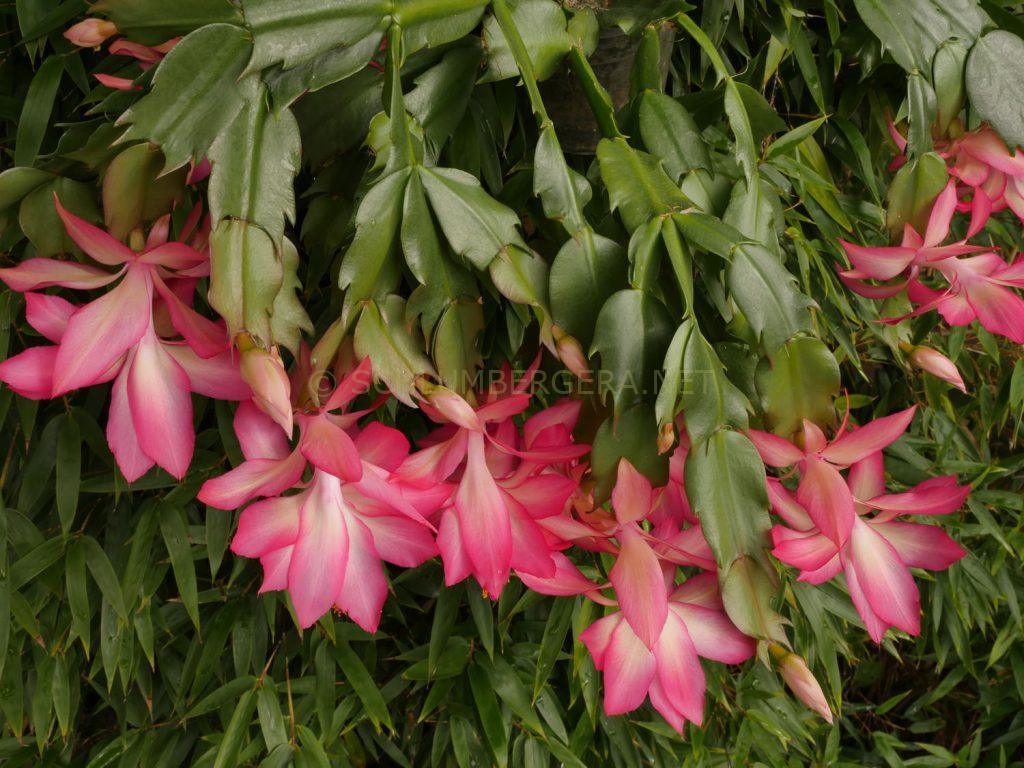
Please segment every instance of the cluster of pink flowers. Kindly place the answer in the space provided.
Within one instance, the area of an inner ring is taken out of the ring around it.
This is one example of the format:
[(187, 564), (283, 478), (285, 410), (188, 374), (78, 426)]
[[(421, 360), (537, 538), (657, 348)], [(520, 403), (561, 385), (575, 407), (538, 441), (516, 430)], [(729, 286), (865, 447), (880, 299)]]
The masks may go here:
[[(229, 349), (229, 340), (222, 323), (209, 320), (191, 308), (197, 280), (209, 274), (208, 222), (200, 223), (201, 207), (194, 206), (177, 241), (169, 240), (170, 216), (163, 217), (131, 248), (95, 226), (70, 213), (55, 198), (55, 205), (69, 236), (96, 265), (67, 260), (31, 258), (11, 268), (0, 269), (0, 277), (12, 290), (25, 293), (27, 321), (52, 345), (34, 346), (0, 364), (0, 379), (22, 396), (34, 399), (58, 398), (74, 390), (114, 381), (106, 432), (109, 445), (126, 480), (135, 481), (155, 464), (179, 479), (184, 477), (192, 458), (195, 437), (190, 392), (225, 400), (241, 400), (251, 396)], [(78, 291), (108, 289), (100, 297), (79, 306), (57, 296), (39, 292), (54, 285)]]
[[(605, 709), (610, 715), (634, 710), (647, 700), (675, 728), (702, 720), (705, 680), (700, 658), (739, 664), (754, 655), (754, 641), (737, 630), (723, 610), (714, 557), (686, 497), (684, 471), (689, 445), (682, 420), (666, 486), (656, 488), (625, 459), (620, 460), (609, 510), (595, 504), (585, 459), (590, 447), (573, 439), (581, 402), (566, 398), (527, 416), (537, 361), (516, 381), (508, 365), (486, 391), (465, 397), (425, 379), (417, 381), (421, 410), (439, 426), (413, 450), (403, 433), (370, 417), (390, 396), (374, 396), (370, 360), (338, 354), (332, 392), (312, 394), (306, 384), (314, 378), (308, 350), (303, 345), (290, 377), (276, 349), (263, 349), (245, 333), (230, 341), (221, 322), (208, 320), (191, 306), (198, 280), (209, 274), (208, 226), (195, 206), (176, 240), (171, 240), (169, 216), (130, 236), (130, 247), (54, 203), (70, 237), (96, 265), (35, 257), (0, 272), (9, 287), (25, 294), (28, 323), (53, 344), (32, 347), (0, 364), (0, 379), (27, 398), (53, 398), (80, 388), (113, 382), (107, 439), (124, 477), (133, 482), (156, 464), (181, 479), (190, 465), (194, 441), (191, 393), (240, 402), (233, 423), (245, 460), (232, 470), (204, 482), (198, 499), (219, 509), (242, 509), (231, 549), (238, 555), (260, 559), (264, 573), (261, 591), (287, 590), (300, 627), (308, 627), (334, 608), (369, 632), (376, 632), (389, 588), (383, 563), (412, 568), (439, 554), (448, 586), (473, 576), (486, 595), (496, 601), (513, 573), (532, 590), (549, 595), (583, 595), (611, 610), (580, 636), (605, 678)], [(749, 434), (769, 467), (794, 467), (800, 478), (794, 494), (776, 477), (767, 482), (773, 509), (786, 524), (773, 529), (776, 558), (801, 570), (800, 579), (819, 584), (843, 571), (853, 602), (876, 643), (890, 626), (916, 635), (920, 602), (909, 568), (945, 569), (964, 552), (937, 527), (894, 520), (899, 514), (949, 514), (961, 505), (968, 491), (951, 477), (931, 479), (904, 493), (886, 494), (880, 451), (907, 429), (912, 409), (847, 432), (845, 422), (830, 443), (815, 425), (806, 422), (799, 446), (755, 429)], [(775, 664), (800, 698), (827, 719), (832, 717), (820, 687), (798, 656), (773, 645)], [(613, 557), (607, 579), (585, 575), (565, 553), (572, 547)], [(106, 292), (81, 307), (41, 290), (53, 286)]]
[[(947, 142), (940, 150), (948, 164), (949, 182), (934, 202), (924, 234), (907, 223), (899, 246), (864, 246), (840, 240), (853, 268), (839, 273), (846, 284), (858, 294), (878, 300), (904, 294), (915, 307), (909, 314), (885, 320), (892, 323), (936, 309), (950, 325), (961, 326), (976, 320), (990, 332), (1024, 344), (1024, 300), (1013, 289), (1024, 288), (1024, 259), (1008, 262), (992, 247), (967, 242), (982, 230), (992, 213), (1008, 208), (1024, 221), (1024, 156), (1010, 151), (992, 129), (985, 126)], [(930, 349), (926, 358), (914, 362), (962, 389), (963, 384), (953, 365)], [(958, 211), (971, 213), (965, 237), (947, 244), (953, 217)], [(893, 129), (893, 134), (901, 150), (906, 150), (906, 141)]]
[[(128, 246), (54, 202), (68, 235), (93, 263), (35, 257), (0, 271), (0, 280), (25, 296), (27, 322), (51, 344), (31, 347), (0, 364), (0, 380), (25, 397), (43, 400), (112, 381), (106, 437), (123, 476), (132, 483), (156, 465), (180, 480), (191, 463), (195, 440), (191, 394), (238, 402), (233, 424), (245, 461), (204, 483), (197, 498), (215, 508), (241, 511), (230, 549), (239, 556), (259, 559), (264, 574), (260, 592), (285, 590), (302, 629), (337, 609), (369, 633), (377, 631), (389, 589), (385, 563), (408, 569), (439, 555), (447, 586), (474, 577), (486, 596), (496, 601), (513, 574), (536, 593), (584, 596), (608, 610), (580, 635), (604, 679), (604, 706), (608, 715), (634, 711), (648, 700), (674, 729), (702, 722), (706, 684), (701, 658), (733, 665), (753, 657), (756, 643), (735, 626), (724, 611), (715, 558), (686, 496), (684, 471), (689, 445), (682, 418), (666, 485), (657, 488), (625, 458), (619, 461), (609, 509), (595, 502), (586, 460), (590, 447), (573, 439), (581, 402), (567, 398), (534, 412), (530, 390), (539, 359), (516, 381), (508, 365), (486, 391), (460, 395), (421, 377), (417, 382), (421, 411), (438, 426), (414, 448), (402, 432), (372, 417), (391, 395), (376, 393), (370, 359), (338, 355), (331, 392), (309, 392), (314, 371), (304, 344), (289, 375), (281, 356), (245, 334), (229, 339), (223, 323), (206, 318), (193, 307), (198, 282), (209, 275), (208, 224), (196, 205), (173, 240), (169, 215), (130, 235)], [(961, 507), (970, 489), (949, 476), (933, 478), (901, 493), (887, 494), (882, 451), (908, 429), (914, 408), (853, 428), (844, 421), (831, 440), (809, 421), (793, 442), (756, 429), (747, 432), (767, 466), (790, 471), (766, 481), (772, 510), (782, 522), (771, 530), (776, 559), (799, 570), (799, 580), (818, 585), (843, 574), (853, 604), (876, 644), (890, 627), (918, 635), (921, 602), (910, 568), (944, 570), (966, 553), (937, 526), (896, 519), (905, 515), (945, 515)], [(841, 274), (852, 290), (875, 299), (906, 293), (918, 314), (935, 308), (953, 325), (977, 320), (989, 330), (1024, 344), (1024, 301), (1010, 289), (1024, 286), (1024, 261), (1007, 263), (989, 248), (970, 244), (993, 212), (1008, 207), (1024, 219), (1024, 161), (985, 128), (959, 137), (944, 149), (952, 178), (935, 202), (924, 234), (907, 225), (900, 246), (872, 247), (841, 242), (854, 268)], [(801, 659), (775, 643), (767, 649), (798, 698), (831, 722), (825, 695)], [(91, 18), (65, 33), (77, 46), (98, 46), (119, 32), (112, 23)], [(134, 57), (143, 71), (159, 62), (178, 40), (151, 48), (118, 38), (108, 50)], [(957, 367), (935, 350), (915, 348), (913, 362), (963, 389)], [(559, 356), (583, 378), (590, 367), (576, 341), (554, 329)], [(606, 555), (614, 563), (606, 574), (578, 567), (566, 553), (572, 548)], [(103, 294), (79, 306), (42, 290), (54, 286)], [(957, 211), (971, 213), (966, 238), (946, 244)], [(135, 89), (129, 79), (96, 75), (105, 86)], [(193, 169), (192, 183), (210, 171), (205, 161)]]
[(909, 568), (944, 570), (966, 554), (940, 527), (895, 519), (908, 514), (932, 516), (948, 514), (960, 508), (971, 488), (957, 484), (955, 476), (933, 477), (902, 493), (887, 494), (882, 451), (909, 427), (914, 407), (848, 431), (843, 424), (830, 442), (817, 426), (805, 420), (797, 445), (769, 433), (750, 429), (749, 435), (767, 466), (778, 468), (793, 467), (799, 478), (794, 494), (779, 477), (767, 480), (772, 509), (786, 525), (776, 525), (772, 530), (775, 558), (800, 570), (799, 581), (821, 584), (843, 572), (852, 601), (873, 640), (879, 643), (889, 626), (916, 636), (920, 629), (920, 597)]

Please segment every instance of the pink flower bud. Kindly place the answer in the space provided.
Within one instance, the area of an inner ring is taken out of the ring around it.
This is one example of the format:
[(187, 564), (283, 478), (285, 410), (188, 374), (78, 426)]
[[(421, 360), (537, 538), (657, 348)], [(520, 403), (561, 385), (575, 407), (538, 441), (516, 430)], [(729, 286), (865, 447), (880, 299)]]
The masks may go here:
[(478, 432), (482, 430), (482, 425), (474, 409), (466, 400), (450, 389), (444, 386), (434, 384), (423, 377), (419, 377), (416, 383), (417, 389), (426, 400), (429, 405), (450, 421), (462, 428)]
[(64, 37), (77, 46), (85, 48), (91, 48), (101, 45), (106, 39), (118, 33), (118, 29), (114, 23), (109, 21), (95, 18), (90, 18), (74, 25), (64, 32)]
[(811, 672), (803, 658), (796, 654), (790, 652), (778, 643), (773, 643), (768, 650), (775, 661), (776, 667), (786, 683), (797, 698), (809, 708), (823, 717), (830, 725), (833, 721), (833, 716), (819, 683)]
[(565, 333), (555, 324), (552, 328), (552, 334), (555, 341), (555, 345), (558, 356), (567, 369), (583, 381), (591, 381), (591, 370), (585, 354), (578, 340), (572, 336)]
[(293, 430), (293, 411), (291, 401), (290, 383), (282, 361), (276, 347), (266, 350), (258, 346), (253, 338), (247, 334), (240, 334), (236, 339), (236, 344), (240, 352), (240, 370), (242, 378), (250, 387), (253, 393), (253, 402), (279, 425), (290, 438)]
[(966, 393), (965, 385), (955, 364), (946, 356), (934, 349), (918, 346), (910, 352), (909, 359), (912, 365), (929, 373)]

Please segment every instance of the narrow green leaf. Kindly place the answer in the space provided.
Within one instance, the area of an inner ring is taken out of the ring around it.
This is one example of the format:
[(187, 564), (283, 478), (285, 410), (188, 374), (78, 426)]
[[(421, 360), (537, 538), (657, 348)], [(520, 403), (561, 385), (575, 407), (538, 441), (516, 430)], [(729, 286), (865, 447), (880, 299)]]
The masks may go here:
[(89, 654), (91, 631), (91, 617), (86, 577), (85, 546), (79, 541), (72, 545), (68, 550), (65, 562), (65, 573), (66, 593), (71, 614), (72, 631), (80, 638), (87, 658)]
[(552, 601), (551, 610), (546, 621), (537, 658), (534, 680), (533, 697), (535, 701), (543, 688), (547, 683), (562, 648), (571, 623), (575, 602), (575, 598), (557, 598)]
[(85, 561), (93, 578), (97, 584), (104, 598), (111, 606), (120, 618), (127, 621), (128, 617), (128, 611), (119, 581), (107, 555), (92, 536), (83, 536), (79, 541), (79, 545), (83, 548)]
[(366, 713), (379, 733), (383, 725), (389, 730), (393, 730), (390, 714), (381, 692), (359, 657), (345, 640), (339, 639), (333, 650), (333, 654), (346, 679), (362, 703)]
[(45, 59), (33, 77), (24, 100), (21, 114), (17, 124), (17, 133), (14, 144), (14, 165), (19, 166), (29, 166), (33, 165), (41, 148), (49, 123), (56, 95), (64, 69), (63, 57), (56, 55), (51, 55)]
[(70, 532), (77, 509), (81, 479), (81, 437), (79, 427), (73, 416), (69, 413), (63, 419), (57, 441), (56, 468), (56, 503), (62, 531), (65, 536)]
[(504, 768), (508, 762), (508, 745), (509, 733), (488, 675), (486, 671), (477, 665), (469, 667), (468, 673), (473, 700), (476, 706), (476, 712), (482, 726), (484, 734), (491, 748), (498, 768)]
[(243, 693), (234, 709), (231, 717), (225, 730), (223, 739), (220, 743), (212, 768), (232, 768), (238, 764), (237, 758), (247, 733), (256, 703), (255, 692), (251, 689)]
[(162, 503), (159, 512), (159, 524), (162, 536), (170, 558), (175, 579), (183, 605), (194, 626), (199, 630), (198, 593), (195, 569), (185, 518), (184, 510)]

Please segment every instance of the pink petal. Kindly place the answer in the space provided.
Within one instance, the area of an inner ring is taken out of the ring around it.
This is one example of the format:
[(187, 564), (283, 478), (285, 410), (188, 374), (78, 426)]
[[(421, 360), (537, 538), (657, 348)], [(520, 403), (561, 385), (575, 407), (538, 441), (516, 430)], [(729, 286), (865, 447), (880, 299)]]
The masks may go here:
[(370, 633), (376, 632), (387, 595), (387, 580), (370, 532), (354, 515), (349, 514), (344, 517), (348, 539), (348, 555), (345, 565), (343, 583), (335, 598), (335, 605), (364, 630)]
[(128, 382), (134, 359), (133, 352), (126, 361), (112, 386), (110, 410), (106, 430), (107, 442), (125, 479), (130, 483), (144, 475), (155, 463), (142, 449), (132, 417), (128, 391)]
[(920, 597), (912, 576), (891, 544), (869, 525), (858, 518), (851, 532), (849, 558), (858, 583), (873, 611), (880, 620), (916, 636), (920, 630)]
[(135, 252), (103, 230), (67, 211), (60, 202), (56, 194), (54, 194), (54, 201), (57, 212), (64, 224), (65, 229), (70, 238), (88, 255), (96, 261), (109, 266), (114, 266), (135, 261)]
[(607, 652), (615, 631), (622, 622), (622, 615), (619, 611), (597, 620), (579, 634), (579, 639), (587, 648), (593, 660), (596, 670), (604, 670)]
[(651, 512), (652, 500), (652, 487), (650, 481), (643, 475), (626, 459), (621, 458), (618, 465), (616, 483), (611, 495), (612, 503), (619, 525), (624, 525), (644, 519)]
[(506, 508), (508, 510), (512, 537), (512, 551), (510, 564), (517, 572), (544, 578), (550, 578), (556, 575), (556, 567), (542, 529), (534, 522), (526, 511), (514, 499), (505, 496)]
[(371, 422), (359, 434), (354, 441), (358, 452), (364, 461), (378, 466), (390, 472), (395, 471), (408, 456), (410, 449), (409, 441), (400, 430), (385, 425), (378, 422)]
[(945, 570), (966, 555), (966, 551), (938, 526), (906, 522), (893, 522), (877, 523), (869, 520), (869, 525), (892, 545), (905, 566), (937, 571)]
[(820, 533), (811, 533), (800, 536), (791, 536), (782, 532), (790, 530), (776, 526), (772, 531), (775, 547), (771, 553), (780, 561), (804, 571), (816, 571), (828, 563), (839, 551), (836, 545), (832, 540)]
[(852, 465), (849, 472), (848, 483), (851, 493), (858, 502), (863, 502), (885, 492), (884, 461), (881, 451), (876, 451)]
[(202, 358), (208, 359), (228, 350), (228, 340), (225, 330), (217, 323), (201, 316), (179, 299), (177, 295), (167, 287), (160, 278), (156, 276), (154, 283), (157, 291), (163, 299), (168, 310), (173, 327), (180, 333), (194, 352)]
[(345, 485), (345, 489), (353, 489), (367, 498), (386, 504), (390, 508), (422, 524), (430, 526), (424, 516), (431, 515), (447, 502), (455, 489), (451, 485), (442, 483), (428, 488), (418, 488), (407, 484), (403, 481), (389, 476), (385, 470), (364, 462), (362, 479), (357, 483)]
[(256, 459), (247, 461), (225, 474), (206, 481), (201, 488), (197, 498), (202, 502), (218, 509), (232, 510), (259, 496), (274, 496), (294, 486), (299, 482), (306, 467), (306, 461), (299, 451), (295, 451), (284, 459)]
[(762, 459), (767, 465), (775, 467), (785, 467), (795, 464), (804, 458), (804, 453), (795, 445), (775, 435), (757, 430), (751, 429), (746, 432), (748, 437), (754, 445)]
[(843, 240), (839, 241), (854, 267), (860, 273), (868, 277), (879, 280), (889, 280), (901, 274), (913, 261), (917, 253), (915, 249), (898, 246), (894, 247), (871, 247), (857, 245)]
[(449, 508), (443, 512), (438, 529), (437, 544), (442, 560), (446, 586), (452, 586), (466, 579), (474, 570), (464, 545), (458, 517), (454, 509)]
[(501, 440), (497, 436), (488, 434), (487, 437), (491, 444), (504, 452), (527, 461), (543, 464), (563, 463), (579, 458), (590, 451), (590, 446), (585, 444), (571, 444), (562, 446), (544, 447), (536, 447), (526, 451), (522, 451)]
[(321, 415), (307, 419), (303, 425), (302, 437), (298, 446), (308, 461), (324, 471), (349, 482), (357, 482), (362, 476), (363, 469), (359, 454), (351, 437), (342, 429), (331, 423), (328, 419)]
[(772, 509), (777, 514), (789, 525), (798, 530), (805, 531), (813, 528), (814, 524), (807, 512), (796, 500), (788, 489), (784, 487), (779, 479), (768, 477), (767, 482), (767, 490)]
[(752, 657), (755, 651), (755, 641), (740, 632), (723, 611), (683, 602), (671, 602), (669, 610), (683, 621), (696, 652), (700, 656), (724, 663), (733, 664), (741, 663)]
[(955, 212), (957, 203), (956, 182), (951, 178), (944, 189), (935, 199), (929, 218), (924, 238), (923, 247), (928, 248), (936, 246), (945, 240), (949, 232), (950, 222)]
[(483, 406), (477, 410), (476, 415), (482, 422), (496, 422), (508, 419), (523, 412), (530, 406), (531, 395), (523, 393), (516, 393)]
[(551, 552), (550, 556), (555, 565), (555, 573), (547, 578), (542, 578), (526, 573), (516, 573), (529, 589), (546, 595), (565, 596), (590, 593), (597, 589), (597, 585), (586, 578), (572, 562), (562, 552)]
[(148, 248), (138, 256), (138, 260), (142, 263), (158, 265), (170, 270), (187, 269), (205, 261), (207, 257), (185, 243), (172, 241), (160, 243), (153, 247)]
[(451, 476), (465, 457), (468, 443), (468, 433), (464, 430), (459, 430), (448, 440), (412, 453), (396, 471), (396, 476), (404, 481), (421, 486), (433, 486)]
[(817, 453), (824, 449), (827, 443), (824, 433), (820, 427), (816, 424), (807, 419), (802, 419), (802, 428), (804, 447), (806, 453)]
[(52, 380), (58, 347), (46, 345), (30, 348), (0, 363), (0, 380), (22, 397), (34, 400), (48, 399), (52, 397)]
[(93, 77), (103, 85), (112, 89), (126, 91), (130, 90), (139, 91), (143, 90), (142, 85), (136, 85), (132, 79), (101, 73), (94, 73)]
[(341, 493), (340, 482), (337, 478), (322, 472), (315, 472), (309, 495), (301, 507), (299, 535), (293, 551), (288, 573), (288, 588), (299, 624), (303, 628), (309, 627), (330, 609), (342, 587), (349, 554), (349, 539), (344, 519), (344, 504)]
[(523, 425), (523, 435), (525, 443), (528, 447), (533, 444), (539, 434), (553, 426), (563, 426), (570, 434), (575, 427), (583, 401), (566, 398), (528, 418)]
[(127, 388), (133, 423), (143, 452), (169, 473), (179, 479), (184, 477), (192, 458), (195, 436), (192, 420), (192, 405), (188, 378), (184, 370), (165, 352), (151, 327), (139, 343), (129, 372)]
[(266, 592), (287, 589), (288, 572), (294, 547), (290, 545), (281, 549), (272, 551), (261, 557), (260, 561), (264, 571), (264, 579), (258, 592), (262, 594)]
[(967, 301), (976, 313), (979, 323), (990, 332), (1003, 336), (1019, 344), (1024, 344), (1024, 300), (1007, 288), (985, 280), (981, 280), (967, 287), (966, 294)]
[(366, 356), (360, 361), (358, 365), (341, 380), (324, 405), (322, 411), (326, 412), (344, 408), (353, 400), (370, 389), (373, 384), (373, 378), (370, 357)]
[(699, 725), (703, 718), (704, 694), (706, 685), (704, 673), (698, 658), (698, 653), (688, 631), (688, 627), (677, 613), (671, 611), (654, 651), (657, 664), (657, 676), (662, 691), (674, 709), (687, 719)]
[(604, 708), (608, 715), (622, 714), (634, 710), (642, 704), (657, 670), (657, 666), (654, 654), (633, 632), (628, 622), (623, 621), (619, 623), (613, 632), (604, 657)]
[(255, 502), (244, 509), (239, 518), (237, 530), (231, 542), (231, 551), (238, 555), (253, 558), (260, 557), (272, 551), (294, 544), (298, 538), (301, 506), (304, 499), (303, 494), (284, 497), (274, 497)]
[(484, 439), (482, 433), (470, 433), (469, 439), (467, 466), (455, 496), (455, 508), (458, 515), (463, 545), (472, 563), (477, 580), (492, 599), (497, 599), (508, 578), (512, 551), (511, 523), (500, 490), (488, 471), (484, 456)]
[(824, 535), (841, 547), (848, 537), (856, 515), (852, 496), (846, 482), (835, 468), (826, 462), (814, 457), (808, 457), (804, 465), (796, 496), (798, 501), (807, 511), (811, 519)]
[(239, 404), (233, 419), (233, 427), (243, 454), (247, 460), (260, 459), (282, 459), (288, 456), (290, 452), (288, 441), (277, 424), (250, 400), (243, 400)]
[(364, 516), (360, 518), (371, 533), (375, 547), (381, 559), (399, 566), (407, 568), (415, 567), (438, 554), (439, 550), (429, 529), (425, 526), (402, 515), (387, 515), (383, 516)]
[(916, 405), (897, 413), (877, 419), (840, 436), (821, 452), (821, 457), (834, 464), (848, 466), (887, 446), (901, 436), (910, 424), (916, 410)]
[(900, 514), (939, 515), (948, 514), (960, 508), (971, 491), (971, 487), (967, 485), (962, 486), (957, 484), (955, 476), (943, 476), (926, 480), (906, 492), (894, 494), (883, 494), (870, 499), (866, 502), (868, 506), (884, 511), (877, 519), (890, 519)]
[(162, 342), (163, 349), (182, 367), (188, 377), (190, 389), (197, 394), (216, 399), (236, 401), (247, 400), (251, 395), (250, 387), (242, 380), (238, 367), (237, 361), (230, 350), (205, 359), (197, 355), (189, 346), (182, 343)]
[(11, 290), (21, 292), (55, 286), (81, 290), (90, 290), (102, 287), (114, 281), (120, 276), (121, 272), (111, 273), (92, 266), (46, 258), (30, 258), (13, 267), (0, 269), (0, 277)]
[(675, 588), (671, 595), (670, 600), (674, 602), (682, 602), (700, 606), (720, 611), (724, 608), (718, 587), (718, 575), (713, 572), (705, 572), (690, 577), (681, 585)]
[(69, 320), (57, 354), (54, 375), (54, 397), (75, 389), (93, 384), (122, 354), (140, 340), (150, 325), (152, 303), (150, 279), (144, 268), (130, 267), (122, 281), (110, 292), (77, 310)]
[(505, 487), (506, 492), (527, 509), (531, 517), (537, 519), (556, 515), (562, 512), (567, 501), (578, 486), (573, 480), (557, 473), (547, 473), (530, 477), (511, 487)]
[(642, 642), (649, 648), (653, 648), (663, 628), (668, 609), (668, 597), (663, 574), (658, 558), (644, 539), (638, 527), (632, 523), (620, 528), (617, 534), (620, 544), (620, 552), (609, 574), (610, 580), (615, 589), (624, 616)]
[(835, 577), (843, 568), (841, 554), (836, 554), (831, 560), (819, 569), (812, 571), (805, 571), (801, 572), (797, 580), (803, 582), (815, 585), (819, 585), (829, 581)]
[(877, 616), (861, 586), (857, 572), (851, 562), (846, 562), (844, 569), (848, 590), (855, 608), (860, 616), (871, 639), (876, 643), (880, 643), (889, 625)]
[(59, 343), (64, 333), (69, 318), (79, 308), (59, 296), (29, 292), (24, 294), (26, 305), (26, 319), (31, 326), (51, 342)]

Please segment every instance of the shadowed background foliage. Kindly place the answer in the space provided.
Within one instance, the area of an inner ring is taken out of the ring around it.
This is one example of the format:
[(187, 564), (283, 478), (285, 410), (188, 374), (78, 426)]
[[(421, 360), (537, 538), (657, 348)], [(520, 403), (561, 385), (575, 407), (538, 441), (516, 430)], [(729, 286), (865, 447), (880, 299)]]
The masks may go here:
[[(738, 669), (709, 663), (706, 721), (680, 739), (648, 706), (628, 717), (607, 717), (601, 712), (599, 678), (577, 634), (598, 616), (594, 604), (578, 598), (543, 598), (514, 580), (494, 604), (471, 582), (444, 590), (439, 562), (391, 574), (392, 597), (373, 637), (339, 616), (299, 633), (281, 593), (258, 595), (259, 567), (227, 551), (237, 513), (205, 508), (194, 500), (202, 480), (241, 460), (227, 403), (195, 398), (196, 456), (183, 484), (157, 470), (128, 487), (117, 472), (103, 435), (107, 395), (97, 389), (39, 403), (0, 390), (0, 759), (8, 766), (365, 766), (679, 766), (755, 765), (1024, 766), (1023, 455), (1024, 371), (1021, 347), (974, 327), (949, 330), (930, 313), (896, 329), (876, 323), (880, 309), (844, 290), (835, 276), (839, 236), (882, 243), (903, 200), (885, 199), (893, 177), (887, 118), (910, 127), (911, 155), (926, 157), (945, 92), (962, 87), (962, 66), (948, 83), (932, 63), (948, 37), (968, 48), (990, 27), (1024, 36), (1018, 3), (925, 0), (806, 2), (711, 0), (688, 12), (721, 54), (749, 118), (755, 157), (734, 156), (725, 114), (729, 100), (706, 53), (678, 24), (652, 29), (654, 73), (632, 66), (635, 44), (609, 65), (626, 101), (617, 118), (625, 133), (661, 159), (675, 182), (711, 155), (684, 143), (692, 128), (734, 179), (745, 162), (757, 163), (767, 192), (753, 211), (735, 207), (730, 223), (777, 251), (802, 292), (817, 302), (814, 331), (836, 354), (845, 391), (827, 394), (861, 421), (918, 403), (923, 414), (889, 451), (887, 465), (897, 485), (953, 472), (976, 487), (966, 506), (943, 524), (970, 554), (947, 572), (918, 576), (924, 612), (921, 637), (870, 643), (841, 585), (810, 588), (783, 567), (777, 608), (839, 714), (830, 727), (786, 694), (774, 673), (754, 661)], [(17, 0), (0, 8), (1, 252), (3, 266), (69, 249), (51, 202), (53, 191), (80, 216), (99, 221), (119, 129), (112, 124), (139, 96), (98, 86), (92, 73), (123, 74), (126, 59), (72, 46), (60, 33), (89, 10), (84, 0)], [(466, 171), (520, 218), (531, 248), (550, 261), (566, 237), (533, 195), (533, 151), (539, 135), (513, 59), (486, 4), (465, 2), (456, 40), (410, 54), (398, 89), (434, 164)], [(369, 179), (395, 150), (382, 108), (385, 52), (369, 49), (345, 77), (301, 96), (312, 84), (273, 70), (278, 53), (266, 53), (264, 81), (273, 97), (291, 104), (301, 145), (293, 217), (276, 222), (300, 250), (300, 298), (319, 333), (352, 304), (333, 288)], [(569, 155), (569, 164), (596, 187), (586, 212), (595, 231), (623, 245), (628, 241), (586, 142), (598, 127), (578, 115), (588, 105), (563, 64), (577, 3), (511, 2), (542, 86), (541, 92)], [(447, 310), (480, 332), (482, 363), (533, 357), (542, 302), (513, 297), (493, 268), (479, 304)], [(1024, 56), (991, 56), (967, 79), (969, 124), (989, 118), (1010, 142), (1024, 142)], [(174, 21), (139, 33), (152, 44), (210, 22), (255, 24), (272, 2), (146, 2)], [(734, 381), (756, 402), (766, 396), (752, 390), (757, 357), (740, 343), (750, 332), (721, 318), (703, 328)], [(184, 185), (184, 171), (155, 179), (164, 158), (147, 146), (130, 190), (156, 212), (201, 193)], [(899, 343), (927, 340), (957, 362), (968, 386), (964, 394), (909, 369)], [(691, 122), (644, 134), (638, 94), (663, 75), (666, 93), (687, 108)], [(19, 294), (0, 292), (0, 358), (36, 343)], [(672, 18), (685, 4), (644, 2), (612, 7), (613, 21), (641, 36), (649, 20)], [(1021, 246), (1020, 225), (1012, 218), (992, 222), (985, 234), (1009, 256)], [(187, 140), (160, 142), (165, 154), (189, 157), (204, 128), (198, 101)], [(383, 416), (416, 437), (427, 429), (418, 415), (392, 408)], [(589, 397), (582, 428), (588, 441), (607, 412)], [(135, 138), (158, 139), (141, 108), (134, 114)], [(210, 182), (212, 203), (231, 216), (234, 201)], [(131, 3), (109, 0), (100, 6), (129, 18)], [(203, 81), (209, 97), (230, 108), (217, 84)], [(605, 359), (615, 355), (598, 327), (596, 344)], [(631, 231), (628, 200), (618, 199), (619, 217)], [(592, 326), (569, 329), (589, 347)], [(127, 75), (148, 87), (154, 70)], [(717, 297), (711, 288), (696, 301), (711, 308)], [(439, 367), (459, 354), (433, 351)], [(708, 191), (728, 204), (729, 186)], [(288, 152), (289, 137), (267, 151)]]

